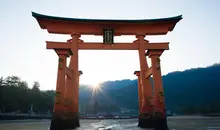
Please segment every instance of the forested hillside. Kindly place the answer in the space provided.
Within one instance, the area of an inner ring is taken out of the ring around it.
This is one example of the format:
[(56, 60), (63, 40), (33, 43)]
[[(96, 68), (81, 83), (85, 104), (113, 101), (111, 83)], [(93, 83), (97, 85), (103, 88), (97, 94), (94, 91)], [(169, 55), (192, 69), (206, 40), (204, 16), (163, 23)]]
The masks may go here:
[[(171, 109), (173, 111), (180, 113), (215, 113), (220, 112), (220, 64), (216, 64), (205, 68), (195, 68), (187, 70), (180, 72), (173, 72), (163, 76), (163, 82), (165, 94), (165, 98), (167, 109)], [(122, 108), (137, 109), (138, 107), (137, 98), (138, 100), (137, 89), (137, 80), (124, 80), (120, 81), (111, 82), (118, 85), (114, 86), (110, 84), (112, 83), (108, 83), (109, 87), (111, 86), (112, 89), (105, 90), (105, 85), (102, 86), (102, 89), (106, 91), (98, 93), (98, 95), (100, 104), (108, 104), (112, 109), (117, 110), (117, 108)], [(81, 100), (82, 103), (86, 100)]]
[(21, 80), (19, 77), (15, 76), (10, 76), (4, 79), (2, 77), (0, 80), (0, 111), (5, 112), (13, 112), (28, 113), (28, 110), (29, 112), (31, 106), (33, 105), (33, 110), (37, 113), (45, 113), (52, 110), (53, 102), (54, 91), (40, 91), (40, 85), (38, 82), (34, 82), (34, 84), (31, 89), (30, 87), (29, 89), (27, 82)]
[[(173, 72), (163, 76), (163, 81), (166, 105), (168, 109), (170, 109), (179, 113), (211, 113), (220, 112), (220, 64), (215, 64), (215, 65), (205, 68), (198, 68), (186, 70), (182, 72)], [(125, 96), (123, 96), (116, 92), (112, 95), (122, 96), (119, 98), (117, 98), (117, 102), (119, 102), (124, 105), (128, 107), (135, 108), (137, 107), (137, 99), (137, 86), (134, 80), (134, 84), (132, 84), (120, 90)]]
[(220, 112), (220, 64), (215, 64), (215, 65), (205, 68), (190, 69), (182, 72), (173, 72), (163, 77), (165, 92), (166, 102), (168, 107), (176, 111), (181, 112), (194, 113), (198, 112), (203, 113), (211, 113)]
[[(216, 64), (205, 68), (197, 68), (186, 70), (182, 72), (173, 72), (163, 76), (163, 81), (167, 108), (179, 113), (215, 113), (220, 112), (220, 64)], [(53, 101), (54, 91), (40, 91), (40, 85), (38, 82), (34, 82), (34, 85), (31, 87), (27, 85), (27, 83), (16, 76), (8, 76), (10, 77), (0, 79), (0, 111), (5, 112), (16, 112), (14, 111), (25, 113), (29, 111), (31, 105), (33, 104), (34, 111), (38, 113), (45, 113), (52, 110), (53, 105)], [(117, 111), (121, 108), (134, 109), (138, 109), (137, 100), (137, 80), (123, 80), (119, 81), (110, 81), (100, 84), (102, 91), (96, 93), (100, 111)], [(87, 85), (80, 85), (80, 106), (85, 110), (92, 107), (90, 102), (94, 101), (91, 90), (89, 89)]]

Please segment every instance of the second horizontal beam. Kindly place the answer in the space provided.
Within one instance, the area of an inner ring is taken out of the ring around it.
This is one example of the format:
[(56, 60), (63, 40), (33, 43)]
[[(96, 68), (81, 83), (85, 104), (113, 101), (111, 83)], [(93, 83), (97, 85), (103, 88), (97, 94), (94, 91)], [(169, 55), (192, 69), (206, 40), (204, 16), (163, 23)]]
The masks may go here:
[[(79, 43), (78, 49), (81, 50), (138, 50), (139, 48), (139, 44), (137, 43), (116, 43), (112, 44), (94, 43)], [(65, 42), (60, 42), (46, 41), (47, 45), (47, 49), (67, 49), (71, 48), (71, 43)], [(156, 49), (169, 50), (169, 42), (164, 42), (162, 43), (145, 43), (145, 50), (152, 49)]]

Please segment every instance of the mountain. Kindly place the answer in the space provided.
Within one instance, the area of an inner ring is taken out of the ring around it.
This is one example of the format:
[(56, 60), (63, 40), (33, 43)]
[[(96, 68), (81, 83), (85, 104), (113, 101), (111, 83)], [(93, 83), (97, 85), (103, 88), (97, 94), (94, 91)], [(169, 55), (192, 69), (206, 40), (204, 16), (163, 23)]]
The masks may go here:
[[(117, 93), (117, 90), (119, 90), (131, 85), (133, 86), (134, 85), (133, 82), (135, 81), (127, 79), (126, 79), (124, 80), (109, 81), (101, 83), (99, 85), (101, 89), (97, 91), (98, 92), (92, 90), (89, 86), (90, 85), (81, 85), (80, 87), (79, 94), (80, 92), (79, 99), (80, 105), (87, 108), (92, 107), (93, 107), (92, 103), (94, 103), (94, 95), (96, 95), (96, 99), (98, 103), (100, 110), (105, 111), (119, 111), (122, 106), (119, 105), (120, 103), (114, 101), (117, 100), (114, 95), (115, 91)], [(120, 90), (119, 92), (118, 94), (120, 94)], [(113, 96), (111, 95), (112, 93), (113, 95)]]
[[(167, 109), (181, 113), (207, 113), (220, 112), (220, 64), (217, 64), (203, 68), (195, 68), (186, 70), (182, 72), (178, 71), (167, 74), (162, 77), (165, 96), (165, 100)], [(137, 80), (123, 80), (121, 81), (112, 81), (104, 82), (101, 86), (102, 92), (97, 93), (97, 100), (100, 106), (102, 105), (104, 106), (108, 105), (110, 110), (119, 110), (119, 108), (138, 109), (138, 103)], [(80, 102), (85, 104), (94, 99), (91, 92), (89, 90), (85, 91), (80, 91)], [(86, 95), (86, 97), (82, 95)]]
[[(186, 70), (182, 72), (178, 71), (162, 76), (165, 96), (166, 108), (172, 111), (179, 113), (187, 114), (210, 113), (220, 113), (220, 64), (217, 64), (203, 68), (195, 68)], [(105, 112), (115, 112), (119, 111), (123, 108), (123, 110), (129, 109), (137, 113), (138, 107), (138, 93), (137, 80), (130, 80), (126, 79), (124, 80), (110, 81), (104, 82), (100, 84), (100, 91), (92, 91), (88, 85), (80, 85), (79, 94), (79, 105), (81, 110), (89, 112), (94, 112), (94, 110)], [(31, 89), (27, 82), (22, 80), (17, 76), (9, 76), (5, 78), (1, 77), (0, 80), (0, 112), (16, 112), (25, 113), (30, 112), (30, 108), (33, 107), (33, 111), (36, 113), (47, 113), (52, 111), (53, 106), (55, 91), (41, 91), (39, 82), (35, 82)]]

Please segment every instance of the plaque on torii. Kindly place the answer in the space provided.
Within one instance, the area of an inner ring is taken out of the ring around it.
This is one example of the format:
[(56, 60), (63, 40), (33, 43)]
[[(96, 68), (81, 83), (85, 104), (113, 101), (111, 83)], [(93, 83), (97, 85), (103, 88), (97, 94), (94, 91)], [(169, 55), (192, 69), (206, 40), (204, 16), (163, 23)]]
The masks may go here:
[(114, 44), (114, 29), (112, 29), (106, 28), (108, 29), (103, 29), (103, 44)]

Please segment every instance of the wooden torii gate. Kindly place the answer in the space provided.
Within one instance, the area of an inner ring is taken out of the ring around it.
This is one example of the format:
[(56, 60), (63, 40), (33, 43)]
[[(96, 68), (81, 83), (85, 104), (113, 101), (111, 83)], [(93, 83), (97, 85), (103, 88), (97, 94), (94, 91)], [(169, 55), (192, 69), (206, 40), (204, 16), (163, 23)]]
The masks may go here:
[[(166, 35), (168, 32), (173, 30), (177, 22), (178, 22), (182, 19), (182, 15), (167, 18), (136, 20), (111, 20), (89, 19), (68, 18), (44, 15), (32, 12), (32, 16), (37, 20), (42, 29), (46, 29), (49, 33), (62, 34), (67, 34), (73, 37), (65, 42), (60, 42), (46, 41), (47, 44), (46, 49), (54, 49), (59, 58), (58, 63), (58, 68), (56, 92), (55, 102), (54, 107), (50, 130), (54, 130), (79, 127), (78, 105), (79, 85), (79, 77), (82, 72), (78, 70), (78, 50), (136, 50), (139, 52), (140, 66), (140, 71), (135, 71), (135, 73), (138, 77), (139, 113), (139, 121), (138, 126), (144, 128), (167, 129), (167, 122), (165, 112), (165, 108), (160, 62), (160, 57), (164, 50), (169, 50), (169, 42), (152, 43), (145, 39), (145, 35)], [(130, 43), (114, 43), (114, 36), (120, 36), (122, 35), (134, 35), (137, 39)], [(79, 38), (82, 35), (103, 35), (103, 43), (93, 42), (85, 42)], [(153, 75), (154, 89), (154, 93), (152, 96), (152, 85), (150, 81), (150, 76)], [(151, 59), (152, 67), (149, 67), (146, 60), (146, 55)], [(68, 67), (66, 65), (66, 60), (70, 55), (70, 63)]]

